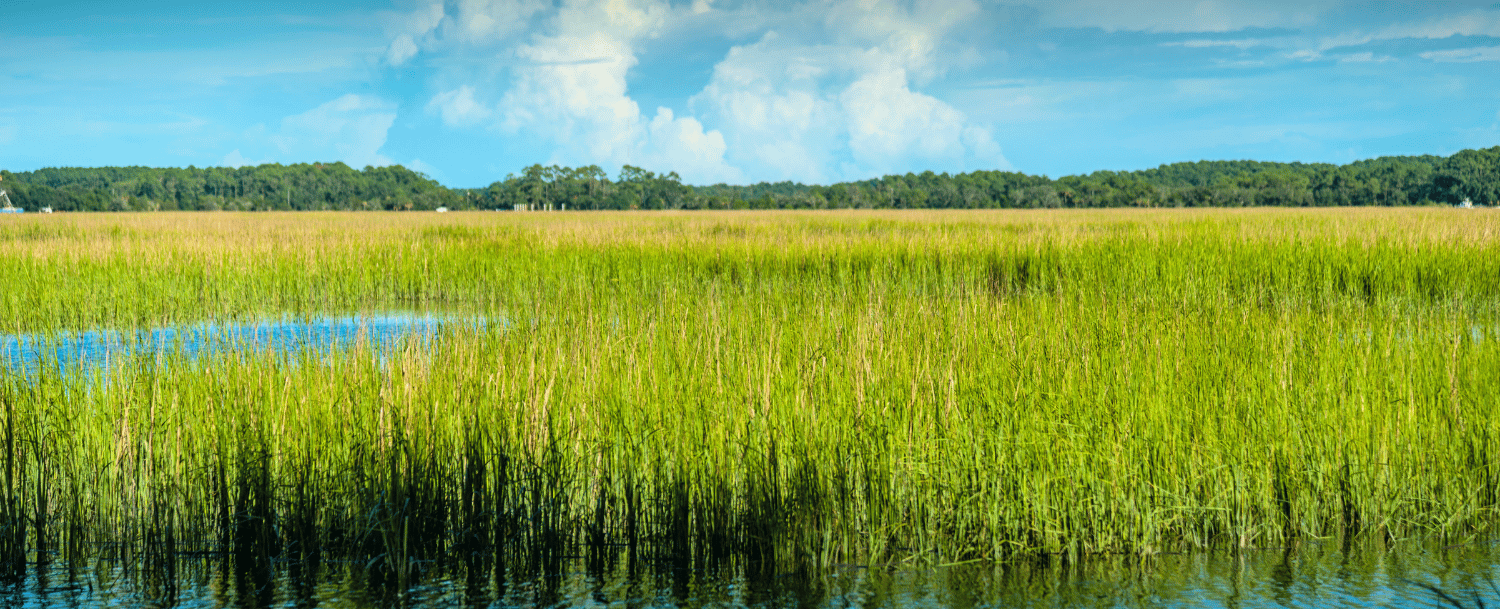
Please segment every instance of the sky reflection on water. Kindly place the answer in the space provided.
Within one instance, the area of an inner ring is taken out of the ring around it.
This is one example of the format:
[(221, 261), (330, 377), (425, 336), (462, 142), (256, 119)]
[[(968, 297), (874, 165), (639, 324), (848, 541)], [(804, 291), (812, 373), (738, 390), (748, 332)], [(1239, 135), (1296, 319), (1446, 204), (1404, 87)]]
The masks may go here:
[(0, 336), (0, 366), (29, 375), (36, 373), (40, 362), (55, 362), (59, 371), (99, 370), (115, 362), (143, 355), (179, 355), (190, 358), (232, 351), (317, 352), (348, 348), (363, 340), (378, 352), (407, 339), (427, 340), (445, 327), (486, 325), (484, 319), (429, 315), (399, 314), (370, 316), (360, 315), (306, 319), (289, 319), (251, 323), (213, 323), (146, 329), (133, 332), (112, 330)]

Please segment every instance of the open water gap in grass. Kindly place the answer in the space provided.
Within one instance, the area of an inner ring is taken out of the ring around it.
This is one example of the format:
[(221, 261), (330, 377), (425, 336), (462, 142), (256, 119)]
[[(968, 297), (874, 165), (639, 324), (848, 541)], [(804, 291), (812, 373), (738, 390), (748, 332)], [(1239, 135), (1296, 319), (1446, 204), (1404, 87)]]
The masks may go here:
[(402, 582), (357, 564), (278, 562), (268, 569), (239, 568), (231, 559), (197, 555), (177, 558), (171, 575), (118, 559), (32, 563), (25, 572), (0, 579), (0, 604), (12, 607), (487, 607), (891, 607), (895, 608), (1088, 607), (1270, 608), (1275, 607), (1493, 607), (1500, 603), (1498, 547), (1488, 543), (1449, 546), (1409, 543), (1402, 547), (1348, 548), (1332, 542), (1287, 548), (1222, 551), (1148, 557), (1100, 557), (1066, 565), (1031, 563), (1004, 565), (974, 564), (940, 567), (901, 565), (836, 565), (825, 569), (781, 572), (746, 566), (716, 568), (631, 564), (624, 559), (605, 564), (563, 563), (546, 572), (498, 566), (491, 556), (459, 556), (423, 566)]
[(107, 330), (0, 336), (0, 365), (28, 376), (35, 374), (41, 365), (55, 364), (60, 372), (84, 371), (89, 372), (105, 369), (114, 362), (144, 356), (180, 355), (189, 359), (228, 351), (293, 353), (304, 351), (324, 352), (349, 348), (362, 340), (378, 354), (406, 340), (427, 341), (445, 327), (482, 327), (488, 322), (483, 318), (411, 314), (387, 314), (274, 320), (246, 323), (208, 323), (127, 331)]

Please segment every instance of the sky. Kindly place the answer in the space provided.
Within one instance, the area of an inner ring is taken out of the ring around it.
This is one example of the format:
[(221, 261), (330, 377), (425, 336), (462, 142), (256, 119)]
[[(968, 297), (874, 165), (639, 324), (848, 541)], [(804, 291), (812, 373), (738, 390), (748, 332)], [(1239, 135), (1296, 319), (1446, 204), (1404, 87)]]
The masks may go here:
[(59, 166), (210, 166), (341, 161), (353, 166), (401, 164), (451, 187), (482, 187), (533, 164), (598, 165), (613, 175), (625, 164), (679, 174), (689, 185), (791, 180), (822, 185), (895, 173), (1009, 170), (1054, 177), (1103, 170), (1136, 170), (1179, 161), (1235, 159), (1342, 163), (1385, 155), (1436, 154), (1500, 145), (1500, 3), (1180, 0), (503, 0), (245, 1), (237, 2), (0, 0), (0, 168), (18, 171)]

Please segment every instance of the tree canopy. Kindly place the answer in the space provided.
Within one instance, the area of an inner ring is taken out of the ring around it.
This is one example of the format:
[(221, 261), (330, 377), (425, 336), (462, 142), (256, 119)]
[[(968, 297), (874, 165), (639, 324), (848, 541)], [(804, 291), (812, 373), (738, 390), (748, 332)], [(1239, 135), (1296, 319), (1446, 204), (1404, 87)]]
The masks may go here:
[(459, 204), (463, 194), (446, 188), (423, 175), (400, 166), (372, 167), (355, 170), (342, 163), (289, 165), (269, 164), (256, 167), (166, 168), (130, 167), (76, 168), (50, 168), (20, 173), (0, 172), (15, 204), (25, 208), (49, 207), (61, 211), (248, 210), (393, 210), (432, 209)]
[(1389, 156), (1341, 165), (1242, 161), (1206, 161), (1174, 163), (1139, 171), (1103, 171), (1054, 179), (1006, 171), (978, 171), (955, 174), (923, 172), (827, 185), (808, 185), (792, 182), (698, 186), (685, 186), (675, 172), (660, 174), (627, 164), (613, 181), (600, 166), (571, 167), (533, 165), (481, 189), (449, 189), (422, 174), (400, 166), (351, 168), (340, 162), (231, 168), (154, 168), (140, 167), (52, 168), (16, 173), (0, 171), (14, 204), (28, 208), (50, 207), (60, 211), (240, 210), (390, 210), (551, 208), (579, 210), (676, 209), (972, 208), (1272, 206), (1322, 206), (1455, 204), (1466, 199), (1478, 205), (1500, 205), (1500, 148), (1461, 151), (1451, 156)]

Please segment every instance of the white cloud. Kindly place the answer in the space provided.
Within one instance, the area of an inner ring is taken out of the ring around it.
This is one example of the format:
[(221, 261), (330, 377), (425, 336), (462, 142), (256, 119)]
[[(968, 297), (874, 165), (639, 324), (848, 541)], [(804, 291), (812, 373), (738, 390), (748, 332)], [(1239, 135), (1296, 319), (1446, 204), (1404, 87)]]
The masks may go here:
[(1374, 37), (1378, 39), (1414, 38), (1439, 39), (1456, 35), (1471, 36), (1500, 36), (1500, 10), (1481, 9), (1459, 14), (1445, 16), (1414, 24), (1396, 24), (1382, 30)]
[(699, 121), (690, 117), (676, 118), (669, 108), (658, 108), (656, 116), (649, 122), (648, 129), (650, 143), (645, 149), (649, 151), (642, 162), (669, 171), (676, 171), (683, 176), (692, 176), (692, 182), (703, 183), (742, 183), (745, 177), (742, 172), (724, 163), (724, 156), (727, 148), (723, 135), (717, 131), (705, 131)]
[(939, 44), (954, 26), (978, 14), (978, 6), (968, 0), (928, 0), (906, 7), (882, 0), (847, 0), (828, 5), (822, 32), (768, 33), (753, 43), (736, 47), (715, 68), (709, 84), (689, 103), (702, 119), (722, 130), (728, 143), (727, 159), (753, 175), (813, 182), (860, 178), (919, 165), (944, 170), (1010, 168), (985, 127), (970, 123), (964, 114), (945, 102), (912, 87), (937, 77), (949, 63)]
[(399, 66), (403, 64), (418, 53), (419, 49), (410, 34), (402, 34), (395, 39), (391, 44), (388, 50), (386, 58), (388, 63), (395, 66)]
[(394, 36), (385, 56), (389, 65), (400, 66), (423, 50), (454, 43), (483, 46), (510, 41), (526, 31), (534, 18), (552, 8), (554, 4), (548, 0), (457, 0), (446, 5), (442, 0), (422, 0), (416, 7), (406, 13), (385, 13), (387, 29)]
[[(674, 7), (664, 0), (564, 0), (554, 8), (527, 0), (461, 1), (435, 22), (430, 19), (397, 33), (388, 58), (394, 64), (414, 54), (399, 38), (412, 35), (422, 49), (460, 43), (489, 56), (508, 71), (469, 67), (467, 72), (445, 74), (447, 86), (431, 97), (425, 109), (453, 128), (484, 128), (536, 137), (552, 144), (549, 163), (614, 165), (631, 164), (680, 173), (688, 182), (736, 181), (747, 178), (823, 181), (905, 168), (904, 160), (940, 163), (943, 169), (1009, 167), (986, 127), (969, 122), (961, 111), (918, 89), (973, 58), (973, 49), (945, 49), (945, 35), (982, 13), (977, 0), (823, 0), (774, 9), (761, 6), (720, 9), (709, 0)], [(737, 31), (780, 23), (787, 34), (769, 30), (756, 42), (734, 48), (715, 66), (709, 84), (689, 101), (686, 113), (663, 107), (648, 115), (631, 94), (627, 79), (647, 41), (687, 29), (706, 27)], [(539, 22), (525, 39), (515, 39), (520, 24)]]
[(1491, 47), (1481, 47), (1423, 52), (1418, 55), (1422, 58), (1438, 62), (1467, 62), (1500, 61), (1500, 45)]
[(1301, 27), (1315, 23), (1318, 17), (1337, 3), (1333, 0), (1276, 0), (1268, 2), (1236, 2), (1228, 0), (1054, 0), (1035, 3), (1045, 24), (1066, 27), (1097, 27), (1109, 32), (1120, 31), (1177, 32), (1228, 32), (1253, 27)]
[(908, 87), (904, 70), (894, 69), (868, 74), (852, 84), (840, 94), (839, 100), (848, 122), (849, 144), (853, 158), (860, 164), (883, 173), (897, 170), (904, 162), (914, 157), (926, 160), (958, 160), (960, 165), (965, 152), (962, 138), (965, 117), (960, 112), (935, 98), (911, 91)]
[(834, 179), (835, 154), (847, 142), (841, 142), (844, 118), (835, 95), (824, 91), (820, 82), (839, 66), (824, 63), (846, 63), (848, 58), (831, 59), (840, 54), (841, 50), (827, 47), (805, 47), (781, 44), (773, 33), (754, 44), (732, 49), (726, 58), (715, 67), (712, 79), (705, 89), (691, 100), (692, 107), (725, 130), (735, 164), (756, 174), (816, 182)]
[(602, 31), (595, 31), (542, 39), (518, 49), (516, 55), (529, 63), (514, 68), (515, 80), (501, 102), (504, 128), (513, 132), (523, 129), (547, 132), (561, 142), (581, 146), (594, 158), (620, 162), (628, 157), (633, 138), (631, 133), (641, 121), (638, 105), (627, 95), (626, 73), (636, 62), (629, 38)]
[(1349, 46), (1357, 46), (1380, 40), (1413, 39), (1442, 39), (1457, 35), (1500, 37), (1500, 11), (1480, 9), (1463, 13), (1438, 17), (1418, 22), (1393, 24), (1372, 32), (1350, 32), (1321, 39), (1318, 44), (1318, 50)]
[(825, 31), (838, 43), (865, 51), (869, 59), (877, 62), (894, 64), (919, 79), (926, 79), (943, 71), (936, 51), (940, 39), (956, 25), (979, 14), (982, 10), (975, 0), (914, 0), (909, 9), (892, 0), (843, 0), (829, 3), (824, 20)]
[(1269, 41), (1262, 39), (1239, 39), (1231, 40), (1209, 39), (1194, 39), (1182, 41), (1166, 42), (1160, 45), (1169, 47), (1178, 46), (1189, 48), (1201, 48), (1232, 47), (1241, 50), (1270, 45)]
[(404, 166), (406, 167), (423, 174), (430, 178), (432, 178), (437, 172), (436, 168), (425, 162), (420, 159), (415, 158)]
[(1259, 60), (1232, 60), (1214, 59), (1213, 63), (1218, 66), (1228, 68), (1256, 68), (1265, 66), (1267, 62)]
[(475, 100), (473, 87), (465, 84), (456, 89), (443, 92), (438, 94), (431, 99), (426, 108), (428, 112), (435, 112), (439, 114), (445, 124), (452, 126), (472, 126), (488, 119), (493, 113), (489, 108)]
[(342, 161), (354, 167), (391, 165), (392, 161), (379, 152), (396, 117), (394, 105), (375, 97), (347, 94), (306, 112), (282, 119), (280, 132), (267, 138), (278, 147), (283, 156), (302, 161)]
[(445, 16), (443, 1), (426, 0), (407, 13), (383, 13), (389, 30), (396, 34), (386, 51), (385, 59), (391, 66), (401, 66), (421, 51), (418, 41), (428, 41), (432, 31), (442, 23)]
[(552, 3), (539, 0), (458, 0), (456, 13), (450, 24), (461, 39), (470, 42), (491, 42), (508, 38), (524, 30), (534, 16), (552, 7)]
[(1370, 52), (1361, 52), (1342, 57), (1338, 62), (1345, 63), (1382, 63), (1394, 61), (1394, 58), (1387, 56), (1377, 56)]
[(222, 166), (236, 168), (255, 165), (259, 164), (244, 157), (238, 148), (225, 155), (220, 164)]
[[(649, 121), (628, 93), (626, 74), (635, 64), (638, 41), (658, 34), (672, 14), (667, 4), (653, 1), (599, 0), (566, 4), (555, 16), (554, 34), (536, 36), (513, 52), (522, 63), (512, 68), (513, 80), (497, 107), (497, 125), (507, 132), (530, 132), (557, 143), (553, 161), (612, 165), (627, 164), (652, 165), (664, 171), (675, 170), (690, 182), (736, 179), (742, 174), (723, 163), (724, 137), (691, 117), (675, 117), (670, 110), (661, 109)], [(433, 99), (450, 123), (489, 116), (462, 88)]]

